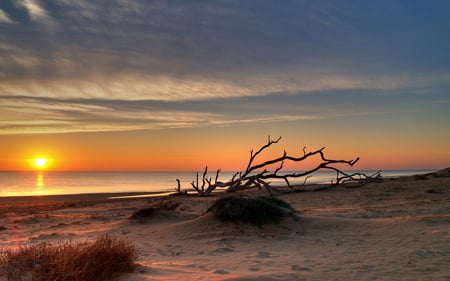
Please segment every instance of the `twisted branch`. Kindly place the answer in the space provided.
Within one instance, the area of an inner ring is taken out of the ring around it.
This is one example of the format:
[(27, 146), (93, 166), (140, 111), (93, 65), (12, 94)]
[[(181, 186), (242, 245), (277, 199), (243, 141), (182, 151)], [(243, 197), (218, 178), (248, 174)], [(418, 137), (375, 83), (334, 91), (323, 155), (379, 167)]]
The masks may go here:
[[(367, 175), (363, 173), (347, 173), (335, 167), (338, 164), (343, 164), (352, 167), (359, 161), (359, 157), (351, 160), (345, 160), (327, 159), (324, 153), (325, 146), (315, 151), (307, 152), (305, 147), (302, 149), (303, 155), (297, 157), (289, 155), (284, 151), (282, 155), (274, 159), (263, 161), (258, 164), (254, 164), (256, 158), (267, 149), (281, 140), (281, 137), (274, 140), (269, 136), (266, 144), (261, 147), (255, 152), (251, 149), (249, 160), (245, 170), (246, 171), (235, 173), (230, 181), (224, 182), (218, 181), (221, 170), (217, 170), (214, 182), (207, 176), (208, 172), (207, 165), (202, 176), (202, 182), (200, 186), (199, 175), (197, 172), (196, 181), (192, 181), (191, 185), (200, 196), (209, 196), (217, 187), (226, 188), (228, 192), (252, 188), (265, 188), (271, 195), (279, 191), (267, 180), (274, 179), (283, 180), (286, 184), (288, 188), (294, 191), (298, 191), (298, 187), (293, 186), (291, 182), (294, 179), (305, 177), (302, 186), (306, 185), (307, 180), (311, 177), (314, 172), (321, 170), (331, 170), (336, 172), (336, 179), (331, 182), (331, 186), (334, 186), (350, 182), (355, 182), (361, 185), (376, 180), (381, 176), (379, 172), (372, 175)], [(289, 172), (282, 174), (283, 169), (286, 162), (301, 162), (316, 156), (320, 156), (320, 163), (308, 170), (301, 172)], [(270, 170), (268, 167), (275, 164), (279, 165), (274, 169)], [(179, 183), (177, 190), (180, 191)]]

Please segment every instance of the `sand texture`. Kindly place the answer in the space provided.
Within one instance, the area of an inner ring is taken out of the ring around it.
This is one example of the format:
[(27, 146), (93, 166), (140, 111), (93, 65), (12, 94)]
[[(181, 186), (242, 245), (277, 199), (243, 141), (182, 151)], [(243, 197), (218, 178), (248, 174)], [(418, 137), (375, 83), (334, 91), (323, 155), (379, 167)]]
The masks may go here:
[[(450, 280), (450, 177), (425, 176), (394, 179), (386, 179), (379, 183), (373, 183), (357, 188), (338, 188), (324, 191), (287, 194), (279, 197), (289, 203), (300, 212), (299, 219), (287, 218), (277, 224), (266, 225), (261, 228), (256, 226), (221, 222), (205, 212), (219, 196), (204, 198), (192, 197), (146, 198), (107, 200), (100, 198), (79, 198), (75, 201), (68, 201), (63, 197), (41, 202), (37, 200), (28, 203), (9, 201), (0, 205), (0, 248), (7, 248), (46, 242), (95, 240), (99, 235), (107, 233), (130, 240), (136, 245), (139, 255), (137, 268), (134, 273), (119, 276), (117, 280), (381, 280)], [(158, 210), (150, 217), (133, 221), (129, 219), (132, 213), (140, 209), (160, 204), (180, 204), (173, 210)], [(265, 193), (254, 190), (247, 194)]]

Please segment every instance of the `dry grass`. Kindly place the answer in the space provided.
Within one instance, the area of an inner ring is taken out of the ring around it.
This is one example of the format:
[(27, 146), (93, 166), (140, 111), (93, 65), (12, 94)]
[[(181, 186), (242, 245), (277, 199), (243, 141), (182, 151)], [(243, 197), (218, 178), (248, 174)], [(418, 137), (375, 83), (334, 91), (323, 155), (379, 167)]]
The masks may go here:
[(21, 247), (17, 250), (7, 250), (2, 253), (0, 257), (0, 276), (4, 276), (9, 280), (16, 281), (14, 280), (59, 281), (79, 281), (102, 280), (109, 280), (120, 273), (131, 272), (135, 266), (136, 251), (134, 245), (126, 241), (106, 235), (100, 237), (94, 242), (90, 243), (86, 242), (82, 243), (62, 242), (57, 245), (53, 245), (46, 243), (39, 244), (34, 246)]
[(130, 215), (130, 220), (136, 222), (142, 222), (158, 213), (169, 211), (174, 211), (180, 204), (180, 202), (172, 200), (168, 200), (170, 201), (162, 201), (150, 206), (137, 210)]

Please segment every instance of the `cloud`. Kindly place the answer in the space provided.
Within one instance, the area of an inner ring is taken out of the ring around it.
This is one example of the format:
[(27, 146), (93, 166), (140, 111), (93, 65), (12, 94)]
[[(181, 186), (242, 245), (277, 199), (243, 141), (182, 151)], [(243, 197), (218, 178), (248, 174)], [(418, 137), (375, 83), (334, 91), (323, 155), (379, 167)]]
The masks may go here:
[(15, 22), (8, 16), (8, 14), (1, 9), (0, 10), (0, 23), (5, 23), (10, 24)]
[[(31, 94), (22, 96), (0, 96), (0, 134), (32, 134), (53, 133), (151, 130), (175, 128), (189, 128), (225, 126), (231, 126), (239, 124), (261, 124), (265, 123), (308, 122), (314, 120), (330, 120), (338, 118), (369, 116), (380, 116), (400, 112), (409, 113), (422, 110), (433, 105), (432, 100), (441, 101), (445, 95), (430, 97), (426, 92), (417, 97), (410, 97), (418, 94), (405, 89), (397, 93), (398, 97), (393, 97), (390, 90), (341, 91), (331, 90), (331, 91), (300, 93), (278, 93), (262, 96), (228, 97), (209, 99), (183, 100), (179, 99), (169, 100), (146, 99), (132, 100), (93, 97), (88, 98), (37, 97)], [(417, 102), (422, 105), (419, 110), (416, 106)]]
[[(359, 114), (384, 112), (382, 107), (404, 109), (400, 102), (389, 106), (389, 100), (397, 96), (413, 96), (425, 88), (441, 91), (450, 85), (450, 62), (448, 33), (449, 19), (445, 4), (410, 6), (408, 2), (378, 1), (375, 5), (329, 1), (312, 2), (296, 1), (255, 3), (250, 1), (192, 1), (60, 0), (54, 1), (14, 0), (18, 5), (0, 12), (0, 22), (15, 21), (0, 37), (0, 61), (0, 90), (3, 102), (7, 96), (11, 107), (1, 104), (4, 131), (58, 132), (66, 124), (70, 130), (127, 130), (141, 128), (164, 128), (172, 126), (210, 126), (217, 124), (276, 122), (283, 120), (307, 120), (345, 115), (348, 107), (343, 101), (361, 106), (352, 108)], [(378, 106), (363, 104), (360, 100), (368, 99), (377, 104), (374, 92), (382, 93), (383, 104)], [(434, 16), (422, 17), (423, 10)], [(34, 116), (44, 116), (37, 122)]]
[(40, 0), (16, 0), (16, 4), (25, 8), (30, 16), (31, 20), (36, 21), (46, 21), (49, 19), (49, 15), (47, 11), (43, 8), (39, 1)]
[[(127, 74), (129, 73), (106, 75), (102, 74), (92, 75), (88, 78), (26, 79), (3, 81), (0, 85), (0, 90), (3, 95), (12, 96), (27, 96), (32, 95), (36, 97), (79, 98), (89, 99), (93, 98), (104, 99), (139, 100), (182, 101), (270, 95), (277, 93), (305, 93), (332, 90), (397, 90), (418, 87), (429, 87), (439, 82), (450, 84), (450, 75), (433, 75), (425, 76), (411, 75), (387, 76), (347, 75), (304, 73), (291, 71), (287, 74), (247, 74), (240, 77), (232, 75), (222, 80), (195, 76), (191, 77), (187, 76), (182, 79), (176, 77), (159, 75)], [(8, 61), (25, 66), (40, 65), (40, 61), (31, 57), (10, 57)], [(60, 64), (68, 63), (61, 59)]]
[(179, 101), (168, 102), (151, 100), (129, 101), (118, 100), (37, 98), (28, 96), (14, 97), (8, 97), (2, 96), (0, 106), (1, 111), (0, 118), (0, 131), (4, 134), (64, 133), (71, 132), (121, 131), (151, 129), (188, 128), (211, 126), (226, 126), (235, 124), (288, 121), (316, 118), (312, 116), (305, 116), (284, 114), (257, 114), (250, 112), (232, 114), (221, 108), (220, 103), (211, 103), (207, 101), (197, 101), (186, 104)]
[[(175, 80), (219, 80), (235, 84), (246, 84), (243, 80), (256, 81), (250, 76), (280, 77), (285, 80), (323, 76), (346, 77), (354, 75), (375, 76), (379, 74), (396, 76), (403, 75), (406, 69), (414, 75), (426, 72), (435, 65), (447, 66), (450, 58), (444, 48), (426, 52), (427, 48), (449, 43), (444, 38), (447, 33), (421, 21), (408, 27), (395, 19), (396, 13), (406, 20), (416, 19), (416, 12), (405, 13), (401, 4), (393, 5), (383, 2), (373, 6), (377, 13), (370, 12), (365, 4), (336, 4), (333, 0), (314, 3), (291, 1), (280, 5), (277, 1), (261, 3), (229, 1), (149, 1), (145, 2), (117, 0), (99, 1), (78, 1), (60, 0), (48, 5), (46, 10), (40, 2), (29, 0), (19, 0), (36, 19), (51, 19), (58, 28), (58, 32), (53, 32), (50, 41), (47, 31), (35, 27), (31, 24), (15, 27), (5, 41), (13, 41), (17, 48), (14, 55), (33, 54), (40, 63), (33, 67), (8, 67), (7, 76), (12, 77), (52, 78), (63, 76), (84, 80), (94, 75), (118, 75), (123, 74), (171, 77)], [(392, 27), (388, 32), (379, 32), (373, 25), (383, 28)], [(389, 40), (385, 40), (386, 34), (391, 34)], [(408, 32), (411, 27), (415, 33)], [(428, 47), (422, 42), (429, 42)]]

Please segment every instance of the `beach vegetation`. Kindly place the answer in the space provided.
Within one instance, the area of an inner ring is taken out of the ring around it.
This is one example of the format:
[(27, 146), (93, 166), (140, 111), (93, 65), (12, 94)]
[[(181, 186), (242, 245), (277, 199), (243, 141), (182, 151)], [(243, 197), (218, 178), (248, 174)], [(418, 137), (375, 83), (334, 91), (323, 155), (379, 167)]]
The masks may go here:
[(133, 212), (131, 216), (130, 215), (130, 220), (135, 221), (139, 221), (143, 220), (152, 216), (156, 213), (157, 209), (155, 207), (149, 206), (150, 207), (145, 207), (137, 210)]
[(265, 224), (270, 223), (278, 223), (284, 218), (289, 216), (294, 218), (298, 218), (298, 211), (288, 203), (278, 198), (262, 196), (257, 197), (239, 196), (232, 196), (228, 197), (224, 197), (216, 201), (208, 210), (213, 216), (221, 221), (239, 223), (249, 223), (261, 227)]
[(130, 220), (136, 222), (142, 222), (149, 218), (154, 216), (157, 213), (163, 211), (172, 211), (176, 209), (180, 204), (180, 202), (178, 201), (173, 200), (169, 200), (167, 201), (161, 201), (154, 204), (150, 206), (139, 209), (133, 212), (131, 216), (130, 215)]
[(45, 243), (29, 246), (23, 246), (16, 249), (7, 249), (2, 252), (0, 256), (0, 276), (4, 276), (7, 280), (18, 281), (24, 280), (45, 281), (72, 281), (109, 280), (115, 276), (127, 272), (131, 272), (135, 269), (136, 250), (134, 245), (126, 240), (124, 240), (108, 235), (100, 236), (96, 241), (90, 243), (86, 242), (78, 243), (66, 242), (62, 242), (56, 245)]

